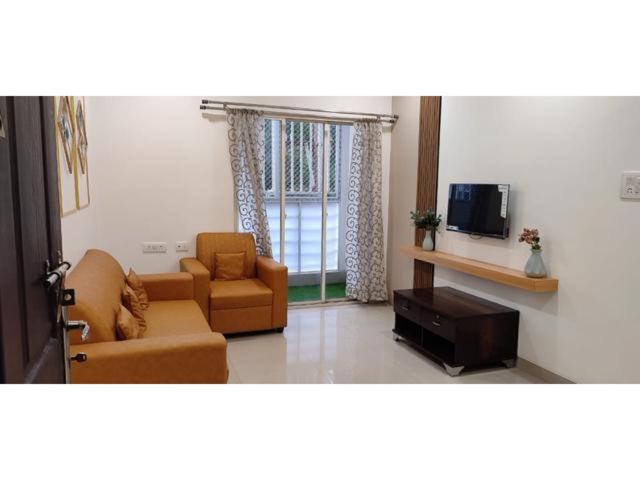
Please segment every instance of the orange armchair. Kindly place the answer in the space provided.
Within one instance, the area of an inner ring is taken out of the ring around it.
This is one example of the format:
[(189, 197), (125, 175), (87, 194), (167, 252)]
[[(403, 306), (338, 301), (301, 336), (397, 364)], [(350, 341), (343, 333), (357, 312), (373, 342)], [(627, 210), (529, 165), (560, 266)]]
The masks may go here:
[[(190, 273), (194, 280), (194, 297), (207, 318), (213, 331), (224, 333), (233, 333), (270, 330), (282, 331), (287, 324), (287, 302), (288, 272), (287, 267), (268, 257), (257, 255), (254, 237), (249, 233), (199, 233), (196, 242), (196, 258), (184, 258), (180, 260), (181, 271)], [(245, 252), (244, 280), (215, 280), (215, 253), (240, 253)]]

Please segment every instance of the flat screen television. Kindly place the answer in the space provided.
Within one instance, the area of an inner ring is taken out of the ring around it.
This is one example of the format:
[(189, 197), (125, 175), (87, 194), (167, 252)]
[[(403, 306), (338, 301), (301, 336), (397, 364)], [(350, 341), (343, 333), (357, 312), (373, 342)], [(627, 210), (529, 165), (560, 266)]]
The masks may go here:
[(501, 238), (509, 237), (508, 213), (509, 193), (510, 184), (450, 184), (449, 191), (447, 219), (446, 229), (463, 233)]

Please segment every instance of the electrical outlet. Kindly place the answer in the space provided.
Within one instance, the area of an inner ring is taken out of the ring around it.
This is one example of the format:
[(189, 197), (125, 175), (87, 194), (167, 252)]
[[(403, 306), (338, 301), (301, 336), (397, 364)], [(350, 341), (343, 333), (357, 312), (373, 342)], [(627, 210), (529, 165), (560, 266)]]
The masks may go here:
[(167, 242), (142, 242), (142, 249), (143, 253), (167, 253)]
[(186, 241), (176, 241), (175, 244), (175, 251), (178, 252), (188, 252), (189, 250), (189, 243)]
[(640, 199), (640, 171), (627, 171), (622, 174), (621, 194), (621, 198), (626, 199)]

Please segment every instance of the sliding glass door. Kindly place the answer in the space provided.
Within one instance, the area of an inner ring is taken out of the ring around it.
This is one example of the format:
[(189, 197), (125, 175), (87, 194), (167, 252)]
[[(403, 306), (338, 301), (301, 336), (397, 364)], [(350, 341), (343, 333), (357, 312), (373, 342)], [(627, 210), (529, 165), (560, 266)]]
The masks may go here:
[(325, 285), (325, 300), (328, 301), (344, 299), (346, 295), (345, 247), (346, 215), (347, 209), (349, 161), (351, 153), (351, 125), (346, 125), (326, 124), (327, 145), (326, 220), (325, 262), (326, 266)]
[(289, 302), (299, 302), (322, 301), (323, 210), (322, 195), (324, 175), (323, 166), (323, 151), (324, 145), (323, 124), (298, 121), (284, 121), (284, 187), (283, 191), (285, 204), (285, 262), (289, 270)]
[(274, 257), (288, 266), (289, 274), (289, 303), (320, 302), (345, 298), (344, 240), (346, 205), (346, 178), (350, 153), (351, 126), (292, 120), (267, 119), (265, 140), (266, 158), (264, 173), (264, 185), (267, 201), (267, 209)]

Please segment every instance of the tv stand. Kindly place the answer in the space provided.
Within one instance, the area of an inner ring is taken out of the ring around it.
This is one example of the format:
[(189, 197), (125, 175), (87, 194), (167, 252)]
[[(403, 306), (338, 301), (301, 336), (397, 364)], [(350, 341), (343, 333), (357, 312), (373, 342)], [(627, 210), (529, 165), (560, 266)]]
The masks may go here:
[(465, 368), (487, 366), (501, 363), (509, 368), (516, 365), (519, 321), (519, 312), (509, 308), (449, 287), (437, 287), (425, 289), (398, 290), (394, 292), (395, 326), (393, 330), (395, 340), (403, 339), (412, 346), (437, 362), (442, 364), (449, 375), (456, 376)]

